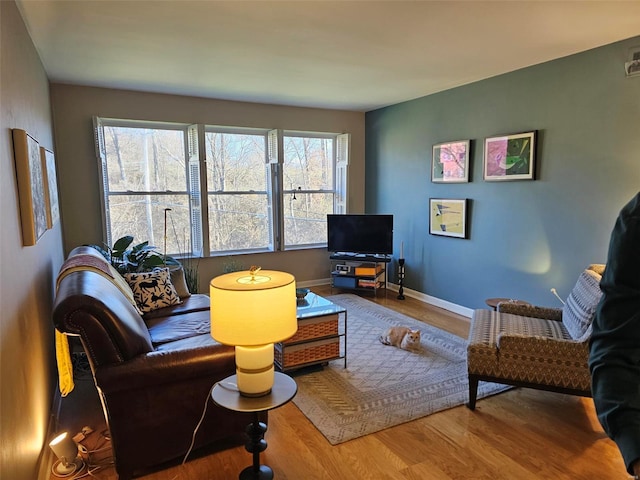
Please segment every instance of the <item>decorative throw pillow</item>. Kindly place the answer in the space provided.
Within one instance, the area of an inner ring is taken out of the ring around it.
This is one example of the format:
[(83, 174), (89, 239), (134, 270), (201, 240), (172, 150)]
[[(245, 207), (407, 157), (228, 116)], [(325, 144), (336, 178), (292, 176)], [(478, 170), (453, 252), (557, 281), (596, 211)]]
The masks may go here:
[(180, 299), (174, 287), (171, 282), (169, 268), (155, 268), (152, 272), (132, 273), (127, 273), (124, 276), (133, 292), (134, 298), (140, 310), (145, 313), (161, 308), (181, 303)]
[(593, 270), (585, 270), (580, 275), (575, 286), (567, 299), (563, 308), (562, 321), (566, 329), (574, 340), (581, 341), (591, 332), (591, 325), (595, 316), (597, 306), (602, 295), (600, 288), (600, 284), (601, 276)]
[(177, 266), (175, 267), (169, 267), (171, 283), (172, 283), (178, 295), (182, 299), (191, 296), (190, 292), (187, 285), (184, 270), (182, 266)]

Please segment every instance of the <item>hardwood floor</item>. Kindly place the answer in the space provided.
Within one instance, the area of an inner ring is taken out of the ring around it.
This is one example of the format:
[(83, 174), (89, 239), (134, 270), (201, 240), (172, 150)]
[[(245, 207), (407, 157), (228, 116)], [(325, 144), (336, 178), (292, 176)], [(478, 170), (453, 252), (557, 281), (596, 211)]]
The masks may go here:
[[(262, 455), (262, 462), (271, 466), (277, 480), (331, 480), (356, 479), (425, 480), (498, 479), (609, 480), (629, 478), (615, 444), (606, 437), (596, 418), (592, 400), (530, 389), (516, 389), (479, 401), (474, 412), (461, 406), (335, 446), (330, 445), (292, 402), (269, 413), (268, 448)], [(139, 478), (146, 480), (227, 480), (237, 478), (240, 471), (251, 463), (251, 455), (241, 446), (189, 460), (185, 465), (176, 465)], [(466, 338), (469, 326), (468, 319), (408, 297), (401, 302), (391, 290), (386, 297), (368, 299)], [(110, 467), (94, 473), (94, 477), (103, 480), (117, 479), (114, 469)], [(312, 288), (319, 295), (331, 295), (330, 287)]]

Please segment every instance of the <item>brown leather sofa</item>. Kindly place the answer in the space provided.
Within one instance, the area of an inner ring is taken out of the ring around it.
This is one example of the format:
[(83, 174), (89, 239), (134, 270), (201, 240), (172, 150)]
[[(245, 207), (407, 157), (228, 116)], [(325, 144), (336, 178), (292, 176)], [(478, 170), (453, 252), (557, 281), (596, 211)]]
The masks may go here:
[[(189, 449), (193, 434), (213, 384), (236, 372), (233, 348), (216, 343), (210, 336), (209, 296), (196, 294), (184, 299), (181, 304), (156, 310), (142, 316), (123, 292), (106, 274), (95, 268), (103, 257), (91, 247), (78, 247), (72, 251), (66, 263), (81, 254), (93, 267), (71, 269), (59, 275), (58, 288), (53, 310), (53, 323), (60, 332), (79, 337), (86, 353), (100, 398), (111, 437), (116, 469), (120, 480), (125, 480), (168, 461), (182, 458)], [(249, 415), (229, 411), (217, 406), (209, 399), (206, 414), (195, 438), (194, 449), (212, 444), (228, 447), (243, 442), (242, 433), (251, 419)]]

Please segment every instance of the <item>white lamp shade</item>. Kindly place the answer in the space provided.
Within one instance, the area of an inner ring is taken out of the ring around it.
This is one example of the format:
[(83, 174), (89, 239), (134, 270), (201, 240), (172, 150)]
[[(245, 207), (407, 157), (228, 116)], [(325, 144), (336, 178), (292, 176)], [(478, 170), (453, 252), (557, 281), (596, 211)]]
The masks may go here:
[(297, 329), (295, 282), (293, 275), (284, 272), (268, 270), (260, 270), (254, 275), (248, 271), (235, 272), (219, 276), (210, 281), (211, 317), (211, 336), (219, 342), (228, 345), (255, 346), (278, 342), (288, 339), (296, 333)]
[(66, 431), (52, 440), (49, 445), (56, 457), (66, 464), (73, 462), (78, 455), (78, 447), (74, 440), (70, 437)]

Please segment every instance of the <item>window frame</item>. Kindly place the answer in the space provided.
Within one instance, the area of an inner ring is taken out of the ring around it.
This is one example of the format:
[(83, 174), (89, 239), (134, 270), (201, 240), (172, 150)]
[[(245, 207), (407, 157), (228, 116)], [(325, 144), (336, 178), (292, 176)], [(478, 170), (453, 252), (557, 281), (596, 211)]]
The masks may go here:
[[(191, 203), (189, 199), (193, 190), (190, 186), (190, 178), (188, 148), (189, 134), (188, 130), (190, 126), (183, 123), (109, 118), (105, 117), (93, 117), (94, 135), (100, 180), (101, 210), (103, 229), (103, 240), (106, 245), (111, 247), (117, 239), (112, 238), (111, 214), (108, 207), (110, 198), (119, 196), (140, 197), (155, 196), (184, 195), (188, 201), (190, 213), (190, 229), (192, 241), (191, 252), (184, 252), (189, 256), (194, 254), (193, 247), (194, 227)], [(111, 191), (109, 185), (106, 145), (103, 131), (107, 127), (130, 128), (156, 130), (171, 130), (183, 133), (183, 148), (185, 168), (185, 184), (186, 190), (148, 190), (133, 190)]]
[[(284, 185), (284, 159), (285, 153), (283, 147), (281, 158), (282, 167), (280, 180), (282, 183), (282, 196), (283, 200), (288, 195), (290, 196), (298, 194), (328, 194), (333, 195), (333, 214), (336, 210), (336, 198), (338, 194), (337, 187), (337, 134), (321, 132), (313, 132), (294, 130), (283, 130), (282, 135), (283, 145), (286, 138), (332, 139), (331, 157), (332, 165), (332, 174), (331, 183), (334, 188), (328, 189), (299, 189), (293, 188), (287, 189)], [(283, 218), (282, 227), (282, 249), (285, 251), (327, 247), (327, 241), (305, 244), (287, 244), (286, 237), (286, 230), (284, 224), (285, 211), (284, 204), (281, 213)]]
[[(206, 213), (202, 217), (203, 232), (207, 232), (207, 250), (202, 250), (208, 252), (205, 256), (214, 257), (218, 256), (251, 253), (262, 253), (275, 251), (273, 248), (273, 227), (272, 220), (268, 222), (268, 233), (269, 239), (267, 247), (259, 247), (253, 248), (224, 250), (212, 252), (209, 244), (210, 240), (209, 231), (209, 224), (208, 203), (210, 195), (224, 196), (235, 195), (244, 195), (251, 194), (267, 196), (267, 213), (269, 216), (271, 211), (270, 204), (270, 174), (268, 170), (268, 136), (269, 130), (263, 128), (241, 127), (222, 126), (205, 124), (202, 129), (203, 133), (202, 137), (203, 141), (202, 149), (200, 155), (203, 161), (203, 170), (205, 173), (201, 176), (204, 183), (202, 204), (207, 206)], [(266, 189), (263, 191), (231, 191), (217, 192), (210, 190), (208, 184), (207, 163), (211, 160), (207, 157), (206, 140), (206, 133), (212, 133), (258, 135), (264, 137), (265, 147), (265, 185)]]
[[(185, 252), (187, 257), (215, 257), (242, 254), (300, 250), (326, 247), (326, 241), (310, 244), (285, 244), (284, 199), (286, 195), (301, 194), (333, 194), (333, 213), (347, 213), (348, 174), (350, 134), (298, 130), (272, 129), (253, 127), (241, 127), (206, 124), (191, 124), (171, 122), (122, 119), (95, 116), (93, 120), (95, 145), (99, 172), (104, 243), (111, 246), (115, 240), (111, 236), (110, 214), (108, 210), (109, 197), (120, 195), (186, 195), (189, 199), (189, 222), (191, 233), (191, 252)], [(122, 127), (171, 130), (182, 131), (184, 135), (185, 174), (187, 191), (139, 191), (111, 192), (109, 188), (104, 133), (104, 127)], [(257, 191), (210, 192), (208, 187), (206, 137), (207, 132), (238, 134), (263, 135), (265, 140), (265, 163), (266, 191)], [(268, 247), (220, 251), (212, 252), (210, 247), (208, 203), (210, 195), (266, 194), (267, 198), (269, 241)], [(333, 139), (331, 158), (332, 164), (332, 189), (307, 189), (285, 188), (283, 184), (284, 156), (284, 137)]]

